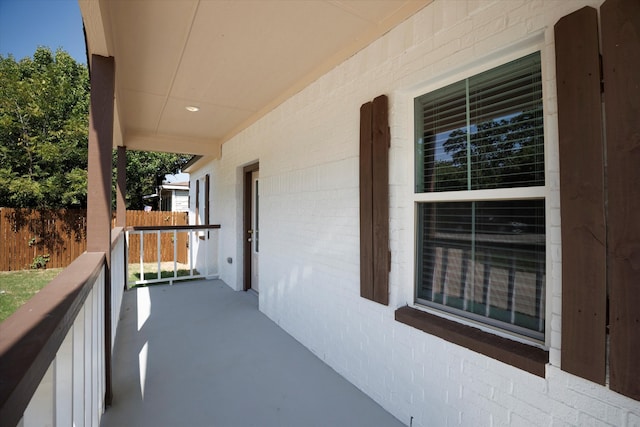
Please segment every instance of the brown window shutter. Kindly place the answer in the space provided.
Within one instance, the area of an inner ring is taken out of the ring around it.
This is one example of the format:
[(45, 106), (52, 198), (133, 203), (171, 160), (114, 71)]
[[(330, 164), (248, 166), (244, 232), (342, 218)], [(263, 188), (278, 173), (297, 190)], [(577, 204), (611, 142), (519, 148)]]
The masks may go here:
[(360, 232), (361, 296), (388, 306), (388, 278), (390, 261), (389, 242), (389, 190), (388, 186), (389, 174), (388, 166), (390, 137), (388, 121), (388, 97), (382, 95), (361, 106), (360, 113)]
[(555, 26), (556, 66), (558, 101), (562, 254), (562, 343), (561, 368), (568, 372), (601, 384), (605, 383), (606, 351), (606, 253), (605, 249), (606, 233), (604, 211), (602, 119), (601, 103), (597, 16), (597, 11), (588, 6), (562, 18)]
[(362, 297), (373, 300), (373, 213), (372, 190), (373, 186), (372, 175), (372, 119), (373, 103), (369, 102), (361, 106), (360, 113), (360, 167), (359, 169), (360, 179), (360, 292)]
[(199, 207), (200, 191), (199, 180), (196, 180), (195, 199), (195, 224), (199, 226), (200, 221), (199, 220)]
[(640, 119), (640, 3), (636, 0), (607, 0), (601, 7), (601, 23), (606, 119), (607, 163), (607, 207), (609, 308), (610, 348), (609, 355), (610, 389), (640, 401), (640, 224), (638, 220), (640, 208)]
[(210, 176), (211, 175), (207, 174), (205, 175), (204, 192), (205, 192), (204, 199), (205, 206), (204, 207), (204, 224), (209, 226), (210, 222)]

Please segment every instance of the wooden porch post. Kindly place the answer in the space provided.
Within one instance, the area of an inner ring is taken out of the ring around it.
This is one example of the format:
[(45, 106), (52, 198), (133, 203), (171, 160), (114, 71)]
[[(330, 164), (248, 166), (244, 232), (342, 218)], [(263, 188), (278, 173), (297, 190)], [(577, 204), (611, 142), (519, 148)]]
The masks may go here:
[(116, 227), (126, 227), (126, 147), (122, 146), (118, 146), (117, 151), (117, 180), (116, 219)]
[(111, 368), (111, 290), (110, 281), (111, 231), (111, 202), (112, 158), (114, 102), (115, 65), (113, 57), (104, 57), (97, 55), (91, 55), (91, 76), (88, 155), (87, 238), (87, 252), (99, 252), (104, 253), (106, 258), (104, 323), (105, 331), (105, 404), (110, 405), (112, 397)]

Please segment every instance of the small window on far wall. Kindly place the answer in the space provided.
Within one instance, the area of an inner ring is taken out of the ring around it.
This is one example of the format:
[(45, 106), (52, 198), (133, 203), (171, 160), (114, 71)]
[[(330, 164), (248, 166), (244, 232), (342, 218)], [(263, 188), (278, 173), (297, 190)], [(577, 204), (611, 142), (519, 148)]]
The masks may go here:
[(416, 258), (415, 262), (416, 302), (432, 309), (543, 342), (545, 330), (545, 193), (542, 89), (540, 54), (536, 52), (527, 56), (415, 98), (415, 170)]

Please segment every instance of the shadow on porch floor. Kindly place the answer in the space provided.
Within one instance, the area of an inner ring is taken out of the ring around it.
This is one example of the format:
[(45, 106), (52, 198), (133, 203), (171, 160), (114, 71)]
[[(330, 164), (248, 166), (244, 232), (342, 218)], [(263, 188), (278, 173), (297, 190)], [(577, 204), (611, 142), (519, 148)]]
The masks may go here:
[(251, 293), (234, 292), (219, 279), (136, 289), (125, 293), (113, 360), (113, 404), (103, 415), (102, 427), (131, 426), (205, 426), (226, 427), (317, 426), (347, 427), (402, 426), (400, 422), (330, 368), (265, 316), (257, 310), (257, 296)]

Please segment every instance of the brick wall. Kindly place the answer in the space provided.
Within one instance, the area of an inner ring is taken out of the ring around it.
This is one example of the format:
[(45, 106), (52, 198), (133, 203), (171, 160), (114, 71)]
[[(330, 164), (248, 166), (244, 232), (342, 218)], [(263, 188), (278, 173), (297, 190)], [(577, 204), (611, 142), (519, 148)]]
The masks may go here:
[[(242, 189), (242, 166), (260, 160), (261, 198), (260, 309), (314, 353), (406, 424), (417, 426), (462, 425), (640, 425), (640, 403), (560, 371), (561, 277), (558, 154), (553, 26), (559, 18), (586, 5), (598, 7), (601, 1), (438, 0), (294, 96), (223, 146), (221, 159), (206, 166), (212, 175), (212, 221), (220, 224), (220, 259), (233, 258), (233, 263), (221, 262), (221, 278), (233, 288), (242, 290)], [(413, 124), (410, 107), (414, 96), (475, 73), (476, 69), (496, 65), (518, 56), (523, 49), (538, 45), (542, 52), (544, 87), (549, 236), (547, 272), (547, 331), (550, 356), (546, 377), (542, 379), (394, 321), (394, 309), (413, 301), (413, 241), (412, 168)], [(389, 95), (392, 145), (390, 153), (390, 221), (392, 260), (390, 279), (390, 305), (386, 307), (359, 297), (359, 244), (358, 153), (360, 105), (381, 94)]]

